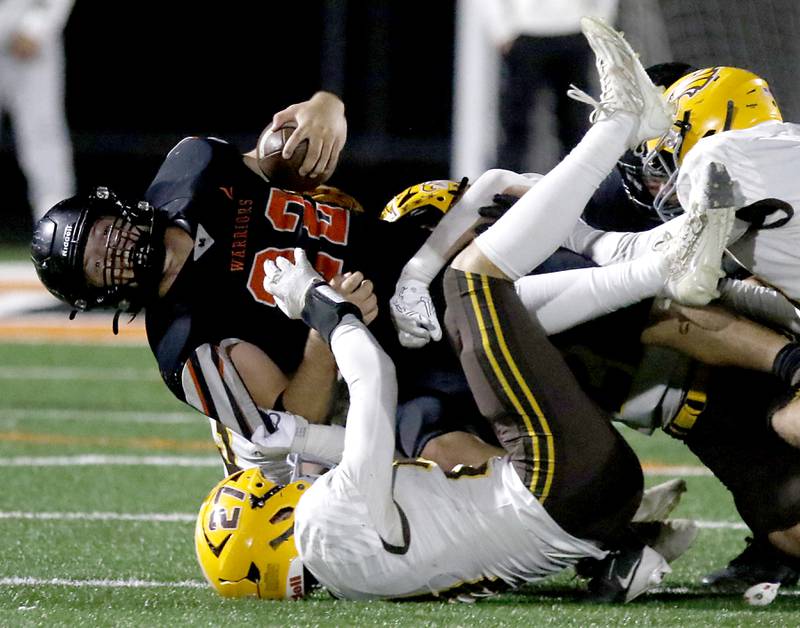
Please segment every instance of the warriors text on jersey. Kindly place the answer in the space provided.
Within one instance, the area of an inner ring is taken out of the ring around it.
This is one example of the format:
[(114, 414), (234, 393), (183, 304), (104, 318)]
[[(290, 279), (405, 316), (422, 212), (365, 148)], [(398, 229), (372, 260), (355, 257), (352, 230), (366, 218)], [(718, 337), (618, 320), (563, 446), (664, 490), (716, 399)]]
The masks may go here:
[(286, 373), (296, 368), (302, 357), (302, 349), (308, 330), (302, 322), (288, 320), (276, 309), (272, 296), (263, 289), (263, 262), (288, 253), (295, 247), (304, 248), (316, 269), (327, 279), (344, 270), (351, 216), (346, 210), (333, 206), (317, 204), (305, 197), (270, 186), (243, 164), (241, 154), (232, 146), (222, 141), (208, 138), (186, 138), (169, 153), (145, 197), (155, 208), (168, 213), (171, 223), (181, 226), (194, 238), (194, 249), (168, 294), (147, 310), (147, 328), (151, 345), (157, 355), (162, 374), (170, 387), (180, 396), (180, 367), (188, 352), (206, 342), (217, 343), (226, 338), (237, 338), (260, 346)]
[[(229, 430), (216, 430), (221, 451), (244, 444), (263, 419), (262, 411), (255, 407), (225, 350), (238, 340), (250, 343), (262, 349), (284, 373), (293, 373), (302, 360), (308, 329), (304, 323), (287, 319), (275, 305), (272, 296), (263, 289), (263, 262), (302, 247), (315, 267), (326, 280), (338, 273), (354, 270), (350, 245), (354, 214), (335, 206), (316, 202), (297, 193), (275, 188), (246, 166), (239, 151), (226, 142), (211, 138), (187, 138), (180, 142), (166, 158), (145, 196), (158, 211), (166, 212), (170, 224), (184, 229), (194, 240), (193, 249), (167, 294), (146, 309), (147, 336), (165, 382), (176, 396), (224, 425)], [(244, 463), (223, 452), (231, 470)]]

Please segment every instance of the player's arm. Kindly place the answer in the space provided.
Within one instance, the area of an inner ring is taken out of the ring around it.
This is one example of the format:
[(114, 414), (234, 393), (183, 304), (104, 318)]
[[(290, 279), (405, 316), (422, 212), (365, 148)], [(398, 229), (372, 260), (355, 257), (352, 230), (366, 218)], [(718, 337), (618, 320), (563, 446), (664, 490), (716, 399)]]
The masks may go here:
[(509, 189), (520, 191), (531, 186), (536, 181), (529, 177), (505, 170), (494, 169), (484, 173), (469, 187), (462, 197), (445, 215), (422, 246), (404, 267), (396, 286), (395, 294), (390, 303), (391, 313), (399, 334), (400, 342), (406, 347), (420, 347), (432, 340), (440, 340), (441, 328), (427, 289), (433, 279), (444, 267), (449, 259), (464, 247), (474, 236), (473, 229), (481, 219), (478, 209), (492, 203), (494, 196)]
[(268, 375), (280, 379), (282, 373), (263, 352), (253, 345), (233, 339), (226, 339), (218, 345), (206, 343), (195, 349), (184, 364), (181, 381), (185, 401), (205, 415), (218, 421), (226, 428), (261, 446), (262, 452), (267, 458), (282, 458), (288, 453), (306, 454), (317, 460), (335, 463), (340, 459), (343, 446), (343, 435), (341, 427), (310, 424), (299, 413), (276, 409), (270, 404), (264, 404), (258, 394), (250, 394), (261, 389), (252, 378), (260, 379)]
[(776, 354), (789, 342), (785, 336), (721, 306), (712, 305), (699, 308), (680, 305), (672, 301), (666, 309), (655, 307), (653, 321), (642, 333), (641, 339), (644, 344), (672, 348), (710, 366), (737, 367), (771, 373)]
[(251, 343), (239, 342), (230, 349), (230, 358), (255, 403), (261, 408), (275, 408), (301, 415), (313, 423), (321, 423), (327, 418), (334, 394), (337, 370), (333, 356), (326, 343), (312, 330), (305, 345), (303, 358), (297, 370), (290, 376), (284, 373), (264, 351)]
[[(296, 147), (304, 141), (309, 140), (305, 158), (298, 171), (300, 175), (323, 181), (329, 178), (337, 166), (340, 154), (346, 142), (347, 134), (347, 125), (344, 104), (335, 94), (321, 91), (314, 94), (309, 100), (294, 104), (274, 114), (270, 127), (277, 129), (291, 122), (297, 127), (286, 142), (283, 151), (283, 159), (290, 159)], [(260, 176), (255, 149), (245, 154), (245, 163)]]
[(394, 365), (361, 320), (360, 312), (327, 285), (311, 267), (302, 249), (294, 249), (294, 263), (283, 257), (265, 263), (264, 288), (274, 295), (279, 308), (292, 319), (301, 318), (325, 340), (330, 343), (341, 373), (348, 386), (350, 398), (342, 461), (335, 472), (345, 473), (364, 496), (373, 521), (385, 545), (402, 549), (407, 543), (403, 516), (393, 500), (394, 417), (396, 412), (397, 386)]

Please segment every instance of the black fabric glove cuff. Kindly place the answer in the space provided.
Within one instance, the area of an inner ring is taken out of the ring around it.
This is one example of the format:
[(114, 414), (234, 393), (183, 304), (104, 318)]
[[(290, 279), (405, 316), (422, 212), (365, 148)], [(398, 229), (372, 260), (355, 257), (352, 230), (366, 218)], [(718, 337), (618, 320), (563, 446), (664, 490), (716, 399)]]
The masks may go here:
[(337, 293), (325, 281), (317, 281), (307, 292), (304, 307), (302, 313), (302, 320), (308, 325), (320, 333), (325, 341), (330, 345), (330, 337), (336, 327), (345, 315), (350, 314), (362, 321), (361, 312), (356, 305), (346, 300)]

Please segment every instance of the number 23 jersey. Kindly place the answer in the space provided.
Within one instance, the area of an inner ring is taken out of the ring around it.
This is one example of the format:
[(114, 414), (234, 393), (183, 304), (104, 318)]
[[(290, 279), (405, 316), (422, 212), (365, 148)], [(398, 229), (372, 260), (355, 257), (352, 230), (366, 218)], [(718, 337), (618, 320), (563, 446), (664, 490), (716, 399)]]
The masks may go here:
[(316, 202), (300, 194), (273, 187), (244, 164), (243, 157), (235, 147), (220, 139), (192, 137), (184, 139), (169, 153), (147, 191), (146, 198), (156, 209), (167, 213), (170, 225), (182, 227), (194, 239), (194, 247), (169, 292), (146, 310), (148, 338), (165, 382), (178, 397), (185, 400), (181, 384), (182, 366), (196, 348), (206, 343), (217, 345), (225, 339), (234, 338), (257, 345), (286, 373), (294, 372), (301, 360), (308, 329), (304, 323), (287, 319), (275, 305), (273, 297), (263, 288), (264, 262), (282, 255), (292, 258), (294, 247), (304, 248), (317, 271), (327, 279), (351, 269), (351, 249), (348, 245), (352, 235), (354, 215), (343, 208)]

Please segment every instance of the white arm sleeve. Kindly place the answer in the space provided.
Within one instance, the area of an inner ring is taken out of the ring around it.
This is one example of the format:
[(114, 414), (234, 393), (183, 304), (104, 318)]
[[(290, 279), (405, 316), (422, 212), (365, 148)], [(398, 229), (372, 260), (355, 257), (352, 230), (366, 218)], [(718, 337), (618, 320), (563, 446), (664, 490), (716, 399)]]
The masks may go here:
[(331, 347), (342, 375), (347, 383), (350, 394), (350, 405), (346, 422), (344, 452), (337, 472), (346, 474), (363, 495), (372, 519), (385, 542), (400, 546), (404, 544), (400, 516), (393, 500), (393, 462), (395, 447), (395, 418), (397, 398), (397, 388), (394, 365), (365, 326), (353, 317), (346, 317), (331, 335)]
[(524, 175), (505, 170), (493, 169), (482, 174), (467, 190), (457, 204), (448, 211), (419, 250), (403, 269), (401, 275), (422, 281), (428, 286), (455, 252), (455, 245), (475, 224), (479, 218), (478, 209), (492, 203), (493, 197), (512, 185), (533, 186), (541, 177), (537, 175)]

